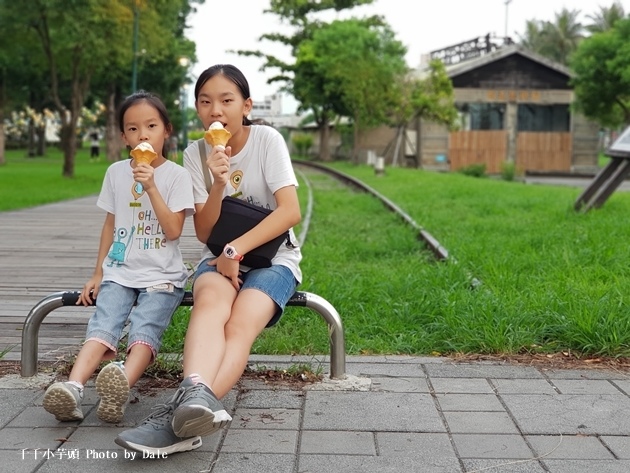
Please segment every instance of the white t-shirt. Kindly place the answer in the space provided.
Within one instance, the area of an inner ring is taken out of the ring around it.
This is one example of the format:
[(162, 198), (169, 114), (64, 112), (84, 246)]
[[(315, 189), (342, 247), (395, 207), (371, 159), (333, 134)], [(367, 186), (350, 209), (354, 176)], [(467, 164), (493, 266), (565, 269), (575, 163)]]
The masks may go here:
[[(223, 196), (231, 195), (244, 200), (252, 204), (273, 210), (278, 206), (273, 193), (286, 186), (299, 186), (291, 162), (289, 152), (283, 137), (274, 127), (263, 125), (252, 125), (247, 141), (241, 151), (230, 158), (230, 177)], [(199, 150), (200, 143), (204, 163), (211, 149), (202, 139), (188, 146), (184, 152), (184, 167), (189, 170), (192, 178), (195, 204), (205, 204), (208, 197)], [(289, 268), (298, 282), (301, 282), (302, 276), (299, 264), (302, 257), (294, 231), (289, 229), (290, 238), (295, 248), (290, 248), (282, 244), (272, 262)], [(204, 244), (201, 260), (214, 256)]]
[[(103, 281), (113, 281), (126, 287), (143, 288), (165, 283), (171, 283), (176, 287), (182, 288), (186, 284), (188, 275), (179, 246), (179, 240), (168, 240), (156, 216), (148, 196), (140, 184), (134, 181), (132, 173), (131, 160), (124, 160), (112, 164), (107, 170), (97, 204), (101, 208), (115, 216), (114, 241), (103, 263)], [(184, 210), (187, 216), (194, 214), (194, 204), (190, 174), (181, 166), (171, 161), (166, 161), (154, 170), (154, 181), (163, 199), (171, 211), (176, 212)]]

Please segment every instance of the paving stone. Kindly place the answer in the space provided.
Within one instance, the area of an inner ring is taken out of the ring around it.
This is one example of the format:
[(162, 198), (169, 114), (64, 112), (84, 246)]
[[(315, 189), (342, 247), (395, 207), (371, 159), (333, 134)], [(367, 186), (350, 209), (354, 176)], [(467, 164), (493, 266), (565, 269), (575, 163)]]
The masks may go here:
[(615, 459), (610, 452), (596, 436), (570, 436), (566, 435), (558, 436), (526, 436), (526, 438), (534, 450), (537, 456), (542, 456), (547, 459)]
[(615, 380), (611, 382), (620, 389), (625, 394), (630, 396), (630, 380)]
[(324, 431), (303, 430), (300, 443), (300, 454), (338, 454), (361, 455), (376, 455), (376, 450), (373, 433), (369, 432)]
[(544, 469), (537, 460), (492, 460), (470, 459), (464, 459), (463, 462), (466, 472), (501, 473), (545, 473)]
[(431, 378), (447, 377), (448, 378), (486, 378), (499, 379), (503, 378), (508, 379), (543, 379), (542, 375), (535, 367), (528, 367), (516, 366), (476, 363), (472, 364), (429, 364), (425, 365), (427, 372)]
[(34, 400), (38, 397), (37, 393), (24, 389), (0, 389), (0, 427), (3, 427), (12, 421), (24, 408), (33, 404)]
[(455, 393), (472, 394), (476, 393), (485, 394), (494, 394), (492, 387), (486, 379), (447, 378), (431, 378), (430, 382), (435, 393)]
[(445, 394), (437, 393), (435, 396), (442, 411), (499, 411), (504, 412), (505, 410), (503, 406), (494, 394)]
[[(426, 374), (421, 364), (405, 363), (386, 364), (360, 363), (353, 363), (346, 366), (347, 375), (349, 374), (361, 377), (384, 377), (389, 376), (426, 378)], [(430, 366), (439, 366), (437, 363)]]
[(491, 434), (495, 433), (512, 434), (519, 434), (518, 430), (506, 412), (445, 412), (444, 413), (450, 432), (455, 433), (468, 433)]
[(408, 456), (417, 457), (419, 461), (432, 463), (440, 458), (456, 458), (455, 452), (447, 434), (433, 433), (420, 433), (376, 432), (376, 439), (379, 456)]
[(525, 380), (521, 379), (491, 379), (492, 382), (495, 386), (499, 394), (551, 394), (549, 395), (557, 394), (557, 392), (547, 380), (543, 379), (529, 379)]
[(597, 434), (606, 435), (630, 435), (630, 425), (627, 421), (630, 416), (630, 399), (623, 395), (558, 395), (553, 396), (543, 395), (503, 395), (502, 399), (515, 419), (522, 432), (526, 434), (573, 435), (580, 434), (593, 435)]
[(616, 387), (606, 380), (554, 380), (553, 384), (559, 389), (561, 394), (608, 394), (615, 395), (622, 394)]
[(628, 473), (630, 470), (630, 461), (622, 460), (554, 460), (542, 459), (542, 463), (546, 466), (551, 473)]
[(236, 453), (252, 453), (295, 454), (297, 446), (297, 439), (298, 435), (297, 431), (284, 430), (254, 429), (229, 429), (223, 443), (221, 448), (221, 452)]
[(238, 402), (238, 407), (249, 408), (272, 408), (299, 409), (303, 405), (305, 393), (302, 391), (297, 391), (293, 390), (287, 391), (252, 390), (242, 394)]
[(401, 393), (406, 392), (412, 393), (416, 392), (429, 393), (429, 388), (425, 378), (386, 377), (372, 377), (372, 385), (371, 389), (374, 391), (397, 392)]
[(271, 409), (238, 408), (232, 416), (233, 420), (230, 429), (276, 429), (285, 430), (289, 429), (298, 430), (300, 421), (301, 413), (300, 409), (278, 409), (280, 408)]
[(630, 460), (630, 437), (612, 436), (603, 436), (599, 438), (610, 449), (617, 458)]
[[(389, 431), (440, 432), (446, 432), (430, 395), (419, 393), (380, 393), (376, 394), (367, 392), (316, 392), (308, 392), (304, 412), (304, 418), (303, 429), (311, 430)], [(360, 415), (348, 415), (349, 412), (360, 413)]]
[(455, 446), (460, 458), (495, 459), (530, 459), (535, 457), (523, 438), (519, 435), (477, 434), (453, 434), (452, 436)]
[[(295, 471), (295, 466), (297, 459), (294, 455), (284, 454), (272, 454), (258, 453), (254, 454), (238, 453), (226, 453), (222, 452), (219, 456), (216, 462), (212, 466), (212, 470), (208, 469), (204, 471), (215, 473), (252, 473), (256, 472), (265, 473), (293, 473)], [(176, 471), (185, 471), (179, 469)]]
[(364, 473), (368, 472), (389, 473), (458, 473), (463, 472), (459, 463), (456, 459), (443, 458), (418, 462), (417, 458), (401, 456), (389, 456), (385, 457), (375, 456), (345, 455), (304, 455), (299, 456), (299, 467), (297, 471), (304, 473)]
[(624, 372), (616, 370), (590, 369), (574, 369), (570, 370), (564, 369), (549, 369), (541, 368), (541, 371), (550, 379), (574, 379), (578, 380), (587, 379), (600, 379), (623, 380), (628, 380), (628, 374)]

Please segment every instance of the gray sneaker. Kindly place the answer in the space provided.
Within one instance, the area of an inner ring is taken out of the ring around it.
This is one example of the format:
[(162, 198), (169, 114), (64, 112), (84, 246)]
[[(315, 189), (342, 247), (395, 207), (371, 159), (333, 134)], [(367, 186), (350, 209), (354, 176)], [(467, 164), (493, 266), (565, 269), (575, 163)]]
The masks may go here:
[(81, 404), (83, 397), (83, 392), (74, 385), (67, 382), (55, 382), (46, 391), (43, 400), (43, 406), (46, 411), (54, 415), (58, 421), (72, 421), (83, 420), (84, 415), (81, 409)]
[(112, 423), (117, 423), (121, 421), (124, 414), (130, 391), (128, 380), (122, 362), (112, 362), (106, 366), (99, 372), (95, 383), (97, 392), (100, 396), (100, 400), (97, 412), (97, 417), (105, 422)]
[(153, 408), (153, 413), (140, 423), (137, 427), (122, 432), (114, 439), (115, 443), (127, 449), (142, 452), (144, 456), (162, 457), (174, 453), (188, 451), (198, 448), (203, 444), (200, 436), (180, 437), (174, 434), (171, 424), (174, 408), (183, 391), (179, 389), (171, 400), (164, 404), (158, 405)]
[(180, 387), (183, 391), (178, 405), (173, 414), (172, 426), (176, 435), (187, 437), (197, 435), (202, 436), (209, 435), (230, 424), (232, 418), (226, 411), (221, 403), (207, 386), (201, 383), (196, 384), (188, 377), (181, 383)]

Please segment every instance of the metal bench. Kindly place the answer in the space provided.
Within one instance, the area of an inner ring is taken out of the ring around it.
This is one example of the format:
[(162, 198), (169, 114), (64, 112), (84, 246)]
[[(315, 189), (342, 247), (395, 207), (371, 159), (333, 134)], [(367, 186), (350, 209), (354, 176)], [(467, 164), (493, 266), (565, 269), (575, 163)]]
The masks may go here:
[[(21, 377), (30, 377), (37, 374), (39, 330), (44, 318), (55, 309), (62, 307), (82, 307), (76, 305), (80, 291), (66, 291), (54, 293), (46, 297), (33, 307), (26, 318), (23, 327), (21, 351)], [(328, 324), (330, 344), (330, 378), (335, 379), (345, 379), (345, 345), (344, 332), (341, 319), (338, 313), (332, 305), (320, 296), (307, 292), (297, 291), (288, 302), (286, 306), (296, 306), (309, 308), (320, 314)], [(193, 306), (192, 292), (187, 291), (180, 306)]]

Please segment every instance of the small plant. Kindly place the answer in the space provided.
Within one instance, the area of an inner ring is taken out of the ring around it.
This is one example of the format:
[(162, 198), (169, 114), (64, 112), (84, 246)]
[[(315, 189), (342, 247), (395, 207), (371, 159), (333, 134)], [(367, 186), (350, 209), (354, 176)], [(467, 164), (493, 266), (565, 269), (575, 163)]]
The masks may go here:
[(297, 134), (292, 138), (292, 142), (297, 152), (297, 154), (303, 157), (307, 156), (309, 151), (313, 144), (313, 137), (308, 134)]
[(482, 163), (480, 164), (472, 164), (468, 166), (461, 168), (457, 171), (465, 175), (475, 177), (486, 177), (486, 165)]
[(514, 181), (516, 174), (516, 166), (514, 162), (504, 161), (501, 166), (501, 176), (503, 180), (508, 181)]

